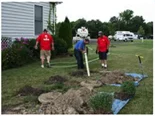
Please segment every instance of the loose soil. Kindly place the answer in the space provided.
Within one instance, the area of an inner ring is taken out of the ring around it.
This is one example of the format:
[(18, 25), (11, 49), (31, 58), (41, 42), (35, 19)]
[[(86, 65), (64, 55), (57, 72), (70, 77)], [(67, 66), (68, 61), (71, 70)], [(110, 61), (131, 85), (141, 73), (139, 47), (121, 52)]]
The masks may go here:
[(64, 82), (64, 85), (72, 87), (79, 87), (80, 86), (80, 82), (79, 82), (75, 80), (70, 80), (72, 81), (68, 81)]
[(131, 98), (135, 95), (133, 94), (129, 94), (122, 92), (116, 92), (114, 93), (114, 97), (115, 99), (126, 100)]
[[(90, 97), (92, 94), (90, 90), (84, 87), (81, 87), (81, 88), (77, 90), (73, 89), (68, 90), (67, 92), (62, 95), (60, 93), (56, 93), (54, 94), (58, 94), (61, 96), (56, 96), (56, 98), (52, 98), (50, 102), (46, 104), (42, 104), (40, 108), (43, 114), (90, 114), (91, 112), (90, 108), (88, 106), (88, 101)], [(53, 94), (55, 93), (51, 93), (49, 94)]]
[(103, 84), (121, 84), (126, 81), (134, 81), (138, 80), (138, 78), (134, 78), (130, 76), (126, 76), (124, 72), (116, 70), (116, 71), (111, 72), (109, 71), (106, 72), (106, 71), (102, 73), (102, 76), (100, 80)]
[(66, 77), (62, 77), (62, 76), (57, 75), (55, 76), (51, 76), (48, 80), (43, 83), (48, 84), (52, 84), (59, 83), (63, 83), (67, 81)]
[(34, 88), (28, 85), (24, 86), (25, 87), (18, 89), (20, 90), (16, 92), (16, 95), (21, 96), (33, 95), (37, 96), (45, 92), (45, 91), (39, 88)]
[[(38, 100), (43, 103), (40, 104), (42, 105), (36, 104), (35, 104), (34, 108), (25, 109), (24, 104), (23, 105), (24, 108), (20, 109), (21, 105), (16, 107), (14, 111), (13, 109), (15, 108), (11, 108), (8, 110), (3, 110), (3, 114), (15, 114), (13, 113), (20, 114), (69, 114), (111, 114), (111, 112), (99, 111), (94, 112), (88, 105), (89, 98), (95, 93), (91, 90), (95, 87), (103, 86), (101, 85), (106, 84), (120, 84), (124, 82), (125, 81), (133, 81), (137, 80), (137, 79), (127, 76), (121, 71), (115, 71), (111, 72), (111, 71), (104, 72), (100, 74), (99, 73), (98, 71), (90, 71), (91, 73), (96, 73), (100, 76), (101, 76), (100, 80), (98, 82), (97, 80), (93, 81), (88, 78), (88, 80), (86, 81), (67, 80), (66, 77), (61, 76), (57, 75), (55, 76), (51, 76), (48, 80), (43, 83), (48, 84), (50, 84), (63, 83), (64, 85), (72, 87), (72, 89), (70, 89), (66, 92), (64, 93), (56, 92), (52, 91), (51, 93), (47, 93), (47, 97), (46, 94), (42, 89), (32, 87), (27, 85), (22, 88), (18, 91), (17, 92), (18, 95), (23, 96), (29, 95), (33, 95), (37, 96), (42, 95)], [(114, 96), (118, 99), (125, 100), (132, 97), (131, 95), (127, 95), (124, 93), (119, 92), (115, 92)], [(82, 77), (87, 77), (87, 73), (88, 72), (79, 70), (70, 73), (71, 76)], [(30, 111), (36, 107), (37, 105), (37, 108), (32, 112)], [(75, 89), (74, 86), (75, 86), (79, 87)], [(80, 87), (80, 86), (84, 86), (85, 87)], [(95, 78), (95, 74), (93, 75)], [(48, 99), (47, 100), (47, 101), (44, 100)]]

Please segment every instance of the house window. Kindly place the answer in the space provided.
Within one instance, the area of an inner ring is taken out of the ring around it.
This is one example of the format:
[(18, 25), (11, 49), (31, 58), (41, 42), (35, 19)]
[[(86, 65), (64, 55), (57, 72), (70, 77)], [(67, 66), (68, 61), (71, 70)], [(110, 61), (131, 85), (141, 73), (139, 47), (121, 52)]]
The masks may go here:
[(43, 10), (42, 6), (39, 6), (35, 5), (35, 35), (37, 35), (41, 33), (43, 29)]

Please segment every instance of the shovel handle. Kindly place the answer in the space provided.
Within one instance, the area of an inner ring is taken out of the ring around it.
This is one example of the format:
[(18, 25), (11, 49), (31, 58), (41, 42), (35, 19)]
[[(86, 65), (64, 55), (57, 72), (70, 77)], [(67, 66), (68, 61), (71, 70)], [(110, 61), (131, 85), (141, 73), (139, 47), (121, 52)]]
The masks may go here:
[(138, 56), (139, 62), (141, 65), (141, 58), (142, 57)]

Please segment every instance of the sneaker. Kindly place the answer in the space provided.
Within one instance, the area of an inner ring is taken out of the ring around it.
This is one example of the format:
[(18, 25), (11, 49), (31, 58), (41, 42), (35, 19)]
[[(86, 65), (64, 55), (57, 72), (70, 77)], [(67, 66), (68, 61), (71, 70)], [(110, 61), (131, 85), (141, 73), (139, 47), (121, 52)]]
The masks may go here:
[(101, 67), (104, 68), (106, 66), (103, 64), (101, 64)]
[(104, 69), (107, 69), (107, 66), (104, 66)]
[(44, 65), (41, 65), (41, 68), (44, 68)]

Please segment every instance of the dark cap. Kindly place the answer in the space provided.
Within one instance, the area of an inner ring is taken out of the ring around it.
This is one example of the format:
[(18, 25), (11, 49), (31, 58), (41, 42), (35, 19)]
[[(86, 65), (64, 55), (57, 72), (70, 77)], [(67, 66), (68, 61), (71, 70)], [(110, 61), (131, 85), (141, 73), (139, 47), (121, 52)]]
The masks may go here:
[(44, 29), (43, 32), (48, 32), (47, 29)]

